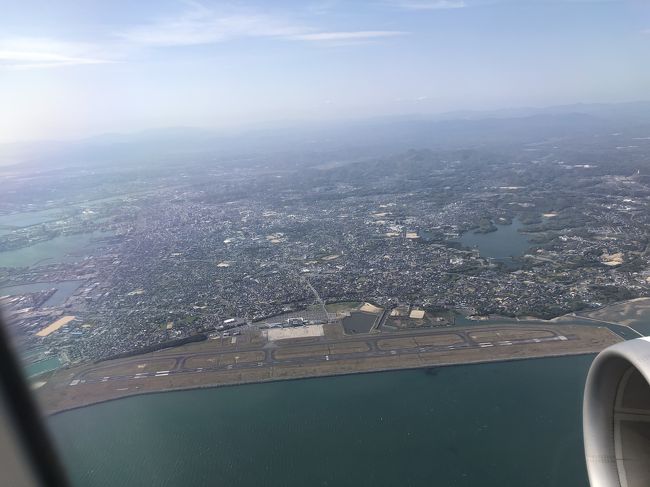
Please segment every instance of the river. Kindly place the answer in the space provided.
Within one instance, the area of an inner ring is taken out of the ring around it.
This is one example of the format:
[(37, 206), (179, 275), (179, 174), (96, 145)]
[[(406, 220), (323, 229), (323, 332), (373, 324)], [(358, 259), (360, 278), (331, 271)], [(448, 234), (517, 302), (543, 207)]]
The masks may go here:
[(96, 232), (60, 236), (22, 248), (0, 252), (0, 267), (27, 267), (39, 264), (47, 264), (72, 261), (80, 259), (85, 255), (91, 254), (95, 247), (97, 239), (112, 235), (112, 232), (106, 232), (94, 231)]
[(592, 356), (581, 356), (416, 370), (398, 371), (155, 394), (117, 400), (56, 415), (48, 420), (74, 484), (81, 486), (300, 486), (367, 486), (524, 487), (587, 487), (581, 436), (581, 401), (584, 381)]
[(56, 208), (37, 211), (31, 211), (1, 215), (0, 216), (0, 229), (12, 229), (25, 227), (56, 220), (58, 218), (64, 216), (64, 210), (57, 208)]
[(56, 289), (55, 293), (51, 296), (43, 303), (42, 307), (58, 306), (61, 305), (79, 288), (83, 281), (79, 280), (71, 280), (69, 281), (64, 281), (42, 282), (3, 287), (0, 288), (0, 296), (5, 295), (15, 295), (31, 293), (47, 290), (54, 288)]

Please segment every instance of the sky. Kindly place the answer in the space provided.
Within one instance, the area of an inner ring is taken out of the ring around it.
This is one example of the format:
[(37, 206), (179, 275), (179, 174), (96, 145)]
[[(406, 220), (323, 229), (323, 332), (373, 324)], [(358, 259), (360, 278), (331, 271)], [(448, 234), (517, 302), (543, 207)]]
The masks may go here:
[(87, 0), (0, 0), (0, 142), (71, 139), (109, 132), (129, 132), (166, 127), (193, 126), (228, 132), (277, 123), (327, 122), (371, 117), (421, 115), (468, 109), (477, 110), (561, 104), (650, 100), (650, 2), (646, 0), (455, 0), (293, 1)]

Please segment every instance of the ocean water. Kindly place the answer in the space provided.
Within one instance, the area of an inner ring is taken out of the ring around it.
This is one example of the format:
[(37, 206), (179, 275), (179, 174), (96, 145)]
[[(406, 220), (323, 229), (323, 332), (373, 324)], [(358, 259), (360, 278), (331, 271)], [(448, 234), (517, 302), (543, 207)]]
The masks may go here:
[(155, 394), (113, 401), (52, 416), (48, 421), (73, 482), (77, 486), (335, 486), (374, 486), (587, 487), (581, 431), (581, 405), (584, 380), (593, 355), (376, 373)]

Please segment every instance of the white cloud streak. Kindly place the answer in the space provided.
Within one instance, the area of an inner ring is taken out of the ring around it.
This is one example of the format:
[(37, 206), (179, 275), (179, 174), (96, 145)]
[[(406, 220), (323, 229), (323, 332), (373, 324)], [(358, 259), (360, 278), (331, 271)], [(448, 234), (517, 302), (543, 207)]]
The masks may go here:
[(292, 23), (272, 16), (259, 14), (229, 14), (221, 15), (200, 5), (192, 4), (193, 8), (177, 17), (160, 19), (151, 23), (135, 27), (117, 34), (121, 38), (128, 42), (144, 46), (153, 47), (185, 46), (217, 43), (239, 38), (254, 37), (265, 37), (296, 41), (323, 42), (358, 41), (401, 35), (405, 32), (395, 31), (371, 30), (347, 31), (342, 32), (334, 31), (320, 32), (312, 28)]
[(209, 44), (226, 41), (234, 38), (247, 37), (280, 37), (294, 35), (304, 32), (304, 29), (296, 27), (279, 22), (275, 19), (260, 15), (233, 15), (219, 16), (204, 9), (197, 9), (183, 14), (177, 18), (162, 19), (158, 21), (133, 28), (117, 34), (123, 39), (130, 42), (147, 46), (158, 47)]
[(19, 38), (0, 39), (0, 69), (12, 70), (31, 69), (40, 69), (79, 65), (103, 64), (114, 62), (93, 55), (94, 48), (87, 45), (63, 42), (50, 39)]
[(402, 31), (382, 30), (323, 31), (291, 22), (283, 18), (252, 12), (236, 12), (220, 13), (196, 3), (188, 2), (190, 9), (175, 17), (157, 19), (152, 22), (129, 28), (115, 34), (113, 41), (103, 45), (66, 42), (45, 38), (0, 38), (0, 70), (40, 69), (112, 63), (117, 59), (128, 59), (130, 50), (140, 47), (158, 48), (162, 47), (206, 45), (244, 38), (271, 38), (288, 41), (328, 44), (355, 43), (377, 39), (394, 37), (408, 34)]

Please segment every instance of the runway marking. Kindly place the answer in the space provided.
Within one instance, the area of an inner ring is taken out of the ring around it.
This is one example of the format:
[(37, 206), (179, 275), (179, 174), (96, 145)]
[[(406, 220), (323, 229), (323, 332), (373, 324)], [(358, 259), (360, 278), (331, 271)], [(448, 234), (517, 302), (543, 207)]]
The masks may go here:
[[(453, 345), (418, 346), (417, 341), (413, 347), (401, 350), (378, 350), (372, 351), (372, 345), (369, 352), (343, 354), (349, 357), (364, 357), (393, 355), (391, 356), (431, 352), (438, 353), (455, 350), (470, 350), (478, 348), (486, 348), (500, 346), (522, 345), (536, 343), (548, 343), (552, 342), (573, 340), (576, 338), (557, 334), (551, 337), (527, 338), (489, 342), (471, 343), (467, 342)], [(74, 386), (85, 383), (92, 384), (109, 381), (124, 381), (154, 377), (162, 377), (174, 375), (205, 372), (213, 372), (254, 367), (257, 362), (257, 367), (272, 366), (276, 363), (273, 359), (269, 362), (265, 361), (239, 364), (240, 356), (235, 356), (233, 364), (221, 364), (217, 366), (213, 364), (204, 368), (187, 368), (181, 365), (175, 370), (162, 370), (154, 372), (139, 372), (132, 375), (126, 375), (108, 376), (84, 379), (86, 372), (68, 384)], [(302, 359), (309, 362), (332, 361), (331, 354), (306, 357)], [(204, 357), (204, 359), (214, 362), (220, 360), (221, 354), (206, 352), (197, 354), (199, 356), (213, 356), (210, 358)], [(278, 365), (299, 363), (301, 360), (284, 360), (277, 362)], [(133, 365), (140, 369), (149, 364), (135, 362)], [(194, 354), (188, 356), (176, 357), (187, 359)], [(100, 368), (96, 373), (103, 372)], [(140, 386), (133, 386), (137, 389)]]

